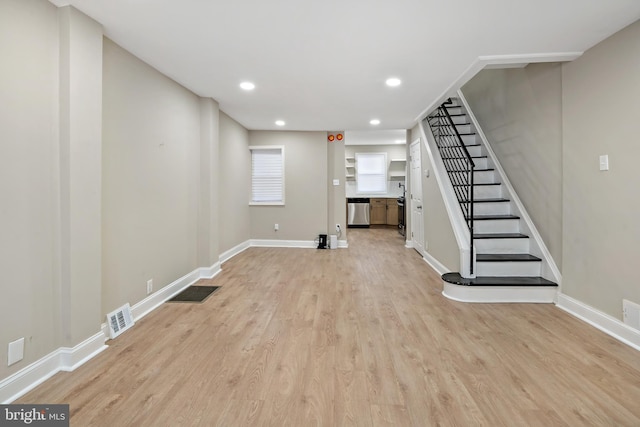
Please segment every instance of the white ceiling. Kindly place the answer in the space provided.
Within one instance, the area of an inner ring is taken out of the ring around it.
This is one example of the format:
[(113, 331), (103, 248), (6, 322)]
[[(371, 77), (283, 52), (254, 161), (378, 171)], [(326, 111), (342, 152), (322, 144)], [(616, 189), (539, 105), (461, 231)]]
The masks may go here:
[[(49, 0), (58, 6), (70, 4), (103, 24), (106, 36), (165, 74), (199, 95), (216, 99), (221, 109), (249, 129), (282, 129), (273, 124), (276, 119), (286, 120), (285, 130), (368, 130), (370, 119), (379, 118), (379, 129), (399, 129), (411, 127), (427, 108), (440, 100), (450, 90), (470, 77), (485, 64), (520, 63), (573, 57), (640, 18), (640, 1), (632, 0), (315, 0)], [(391, 76), (401, 77), (403, 84), (396, 88), (386, 87), (384, 81)], [(246, 79), (256, 83), (255, 91), (245, 92), (237, 86)]]
[(394, 130), (374, 130), (352, 131), (347, 130), (345, 133), (345, 145), (385, 145), (406, 144), (406, 130), (400, 129)]

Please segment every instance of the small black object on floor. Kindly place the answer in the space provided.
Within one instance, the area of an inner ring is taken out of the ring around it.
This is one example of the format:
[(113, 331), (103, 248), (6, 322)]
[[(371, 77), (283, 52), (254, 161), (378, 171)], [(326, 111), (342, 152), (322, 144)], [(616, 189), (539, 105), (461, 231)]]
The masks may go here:
[(206, 300), (209, 296), (219, 288), (218, 286), (190, 286), (172, 298), (167, 301), (169, 302), (202, 302)]

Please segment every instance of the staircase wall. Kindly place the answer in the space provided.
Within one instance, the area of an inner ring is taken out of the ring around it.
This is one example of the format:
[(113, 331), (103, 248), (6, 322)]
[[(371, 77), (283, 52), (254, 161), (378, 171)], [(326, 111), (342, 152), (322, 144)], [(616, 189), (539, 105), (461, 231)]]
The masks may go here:
[[(640, 252), (640, 199), (638, 195), (640, 147), (637, 129), (640, 102), (640, 20), (585, 52), (582, 57), (563, 66), (563, 223), (563, 293), (585, 303), (618, 319), (622, 319), (622, 298), (640, 303), (640, 288), (638, 281), (637, 259)], [(599, 155), (609, 154), (610, 171), (599, 171)]]
[[(425, 137), (420, 130), (420, 126), (416, 125), (410, 132), (409, 144), (419, 138), (421, 139), (422, 182), (423, 198), (423, 210), (425, 249), (427, 253), (450, 271), (460, 271), (460, 252), (440, 190), (433, 171), (432, 160), (425, 146)], [(411, 223), (407, 232), (407, 240), (410, 241)], [(410, 221), (411, 213), (406, 211), (407, 220)], [(407, 178), (407, 184), (410, 185), (409, 172)], [(429, 176), (424, 173), (428, 168)]]
[(562, 268), (562, 98), (561, 65), (557, 63), (544, 64), (531, 64), (524, 68), (483, 70), (464, 86), (462, 91), (508, 177), (543, 239), (558, 268)]

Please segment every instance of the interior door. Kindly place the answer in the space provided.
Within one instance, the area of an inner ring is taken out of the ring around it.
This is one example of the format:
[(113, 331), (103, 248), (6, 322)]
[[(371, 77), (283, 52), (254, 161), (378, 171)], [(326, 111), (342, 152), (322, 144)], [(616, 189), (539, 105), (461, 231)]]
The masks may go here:
[(424, 230), (423, 209), (421, 171), (420, 139), (416, 139), (410, 146), (410, 192), (411, 220), (411, 238), (414, 248), (422, 255), (424, 255)]

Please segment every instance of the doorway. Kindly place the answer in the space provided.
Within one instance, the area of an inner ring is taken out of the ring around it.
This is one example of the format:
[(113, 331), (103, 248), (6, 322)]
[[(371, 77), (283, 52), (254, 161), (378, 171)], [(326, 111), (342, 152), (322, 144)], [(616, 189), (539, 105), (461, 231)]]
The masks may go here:
[(411, 143), (410, 148), (410, 198), (411, 220), (411, 240), (414, 248), (424, 257), (424, 227), (421, 174), (422, 175), (420, 144), (420, 137)]

